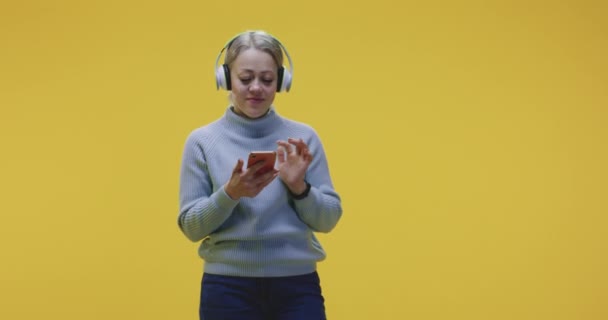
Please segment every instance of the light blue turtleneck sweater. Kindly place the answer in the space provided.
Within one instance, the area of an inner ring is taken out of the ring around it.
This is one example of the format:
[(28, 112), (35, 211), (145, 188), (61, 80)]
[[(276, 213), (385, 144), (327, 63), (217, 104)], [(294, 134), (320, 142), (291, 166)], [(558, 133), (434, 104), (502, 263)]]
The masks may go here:
[[(340, 199), (333, 187), (324, 150), (316, 132), (310, 126), (281, 117), (273, 107), (264, 117), (254, 120), (241, 117), (229, 107), (223, 117), (192, 132), (186, 140), (180, 179), (180, 210), (178, 221), (180, 228), (190, 240), (195, 242), (203, 240), (199, 248), (199, 256), (205, 260), (204, 271), (208, 273), (234, 276), (265, 277), (288, 276), (310, 273), (316, 270), (316, 263), (324, 259), (326, 254), (313, 232), (328, 232), (334, 228), (341, 216), (342, 211)], [(277, 150), (276, 141), (291, 138), (303, 138), (314, 158), (306, 173), (306, 179), (312, 186), (308, 196), (300, 200), (292, 199), (287, 188), (278, 177), (254, 198), (231, 199), (226, 193), (223, 186), (227, 182), (238, 159), (246, 160), (250, 151)]]

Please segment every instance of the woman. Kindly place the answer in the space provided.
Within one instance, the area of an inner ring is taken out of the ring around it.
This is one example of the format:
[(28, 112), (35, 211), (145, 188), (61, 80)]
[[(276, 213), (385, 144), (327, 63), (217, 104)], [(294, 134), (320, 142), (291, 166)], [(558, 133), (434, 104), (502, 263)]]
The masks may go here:
[[(283, 66), (283, 51), (292, 64), (287, 51), (277, 39), (262, 31), (252, 31), (237, 35), (223, 48), (218, 57), (225, 51), (225, 64), (216, 69), (217, 85), (230, 91), (230, 105), (220, 119), (194, 130), (186, 140), (181, 169), (179, 227), (192, 242), (202, 241), (198, 253), (205, 262), (201, 289), (200, 318), (208, 320), (223, 319), (247, 320), (252, 319), (304, 319), (308, 320), (325, 319), (325, 307), (316, 266), (326, 255), (313, 232), (328, 232), (335, 227), (342, 214), (340, 198), (333, 187), (324, 151), (320, 139), (310, 126), (280, 116), (272, 105), (276, 92), (290, 90), (292, 73)], [(246, 167), (243, 160), (254, 150), (277, 150), (276, 168), (262, 173), (263, 162)]]

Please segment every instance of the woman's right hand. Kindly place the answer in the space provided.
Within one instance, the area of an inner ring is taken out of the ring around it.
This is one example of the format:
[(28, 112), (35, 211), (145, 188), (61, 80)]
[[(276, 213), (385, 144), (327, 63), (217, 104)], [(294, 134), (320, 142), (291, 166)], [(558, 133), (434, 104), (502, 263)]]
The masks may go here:
[(257, 172), (264, 166), (264, 162), (259, 162), (252, 166), (244, 170), (243, 169), (243, 160), (239, 159), (233, 171), (229, 181), (224, 185), (224, 189), (228, 196), (234, 200), (238, 200), (242, 197), (255, 197), (269, 184), (278, 176), (278, 170), (274, 169), (272, 171), (261, 174)]

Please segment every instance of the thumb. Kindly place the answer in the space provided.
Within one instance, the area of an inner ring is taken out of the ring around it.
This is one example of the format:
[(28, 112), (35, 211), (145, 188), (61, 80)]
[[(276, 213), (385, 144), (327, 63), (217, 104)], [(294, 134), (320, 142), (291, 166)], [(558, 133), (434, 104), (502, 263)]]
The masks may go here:
[(238, 159), (237, 163), (233, 170), (233, 173), (241, 173), (242, 171), (243, 164), (243, 160), (242, 159)]

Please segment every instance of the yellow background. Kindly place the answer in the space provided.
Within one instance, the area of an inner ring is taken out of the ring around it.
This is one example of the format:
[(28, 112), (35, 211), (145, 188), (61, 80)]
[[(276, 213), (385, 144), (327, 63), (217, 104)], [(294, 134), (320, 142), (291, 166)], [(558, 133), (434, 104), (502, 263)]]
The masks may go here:
[(277, 95), (276, 106), (281, 114), (313, 125), (324, 142), (336, 188), (343, 198), (344, 217), (332, 233), (320, 236), (329, 258), (319, 265), (329, 319), (506, 319), (608, 319), (608, 20), (606, 1), (312, 1), (31, 1), (3, 0), (0, 4), (0, 319), (196, 319), (202, 261), (197, 256), (195, 247), (177, 229), (178, 174), (184, 140), (190, 131), (221, 116), (227, 104), (227, 92), (216, 92), (212, 65), (223, 44), (236, 33), (249, 29), (266, 29), (283, 41), (295, 61), (293, 92)]

